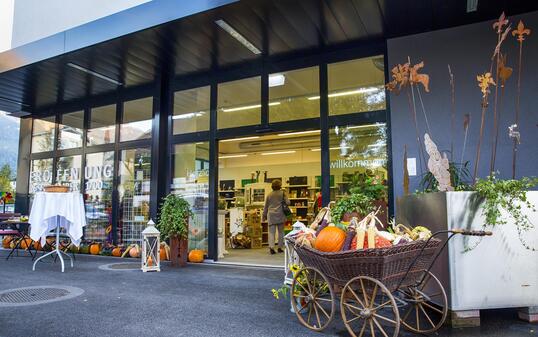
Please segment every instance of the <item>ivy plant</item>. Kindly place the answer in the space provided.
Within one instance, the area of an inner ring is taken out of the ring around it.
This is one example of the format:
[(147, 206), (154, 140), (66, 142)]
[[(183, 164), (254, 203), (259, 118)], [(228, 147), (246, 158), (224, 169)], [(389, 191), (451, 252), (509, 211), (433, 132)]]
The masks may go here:
[(536, 249), (529, 246), (524, 239), (522, 233), (534, 228), (534, 224), (531, 223), (527, 215), (523, 213), (523, 205), (535, 213), (536, 207), (527, 198), (526, 192), (530, 189), (538, 185), (538, 178), (529, 178), (525, 177), (518, 180), (511, 179), (507, 180), (498, 179), (493, 174), (484, 179), (478, 179), (474, 187), (475, 191), (484, 199), (483, 209), (482, 214), (485, 218), (485, 226), (493, 226), (507, 224), (507, 219), (502, 216), (501, 210), (505, 210), (512, 219), (517, 229), (519, 235), (519, 239), (526, 249), (535, 251)]
[(184, 239), (188, 238), (188, 225), (189, 219), (193, 214), (189, 203), (180, 196), (174, 194), (170, 194), (163, 199), (161, 206), (159, 219), (157, 227), (161, 233), (161, 236), (166, 239), (177, 235), (180, 239)]
[(334, 222), (339, 222), (342, 218), (345, 213), (349, 213), (356, 212), (364, 216), (366, 215), (375, 209), (373, 196), (371, 196), (360, 193), (356, 193), (348, 196), (345, 196), (338, 200), (335, 204), (331, 209), (331, 216)]

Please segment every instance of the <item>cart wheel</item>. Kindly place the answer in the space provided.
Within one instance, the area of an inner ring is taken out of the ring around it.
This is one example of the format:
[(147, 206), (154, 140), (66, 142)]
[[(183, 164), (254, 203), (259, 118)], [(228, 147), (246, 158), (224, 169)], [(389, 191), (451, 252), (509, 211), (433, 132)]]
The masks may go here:
[(347, 283), (342, 291), (340, 306), (343, 321), (349, 333), (354, 337), (371, 336), (394, 337), (398, 336), (400, 324), (399, 314), (395, 299), (383, 283), (373, 278), (364, 276), (360, 276), (352, 279)]
[(398, 290), (401, 299), (408, 304), (401, 307), (401, 322), (405, 328), (413, 332), (420, 333), (431, 333), (436, 331), (442, 326), (446, 319), (448, 311), (448, 306), (446, 293), (443, 286), (435, 275), (428, 271), (424, 271), (424, 280), (420, 285), (413, 287), (407, 287)]
[(314, 268), (305, 267), (297, 272), (293, 280), (291, 287), (291, 302), (294, 310), (300, 322), (309, 329), (316, 331), (321, 331), (326, 328), (333, 318), (335, 309), (335, 298), (333, 290), (327, 278), (318, 270)]

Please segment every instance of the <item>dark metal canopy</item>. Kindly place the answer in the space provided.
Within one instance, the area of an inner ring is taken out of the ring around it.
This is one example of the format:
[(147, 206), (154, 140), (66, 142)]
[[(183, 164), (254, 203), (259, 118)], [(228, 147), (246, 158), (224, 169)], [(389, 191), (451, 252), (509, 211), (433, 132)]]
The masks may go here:
[[(445, 28), (497, 18), (503, 10), (509, 15), (538, 10), (538, 2), (521, 0), (506, 1), (496, 0), (479, 0), (477, 11), (467, 12), (467, 0), (422, 0), (418, 1), (382, 0), (244, 0), (185, 17), (64, 54), (0, 73), (0, 110), (11, 112), (25, 111), (30, 113), (54, 107), (65, 102), (72, 102), (129, 88), (147, 85), (158, 81), (164, 64), (171, 66), (177, 77), (225, 69), (242, 63), (312, 51), (316, 52), (334, 48), (378, 42), (388, 38)], [(222, 19), (260, 50), (261, 54), (254, 54), (214, 22)], [(0, 63), (3, 69), (9, 68), (9, 63), (18, 64), (16, 50), (0, 55)], [(80, 70), (76, 66), (93, 71), (113, 80), (109, 81)], [(101, 30), (106, 30), (106, 22), (113, 22), (114, 15), (102, 22)], [(144, 15), (131, 18), (144, 21)]]

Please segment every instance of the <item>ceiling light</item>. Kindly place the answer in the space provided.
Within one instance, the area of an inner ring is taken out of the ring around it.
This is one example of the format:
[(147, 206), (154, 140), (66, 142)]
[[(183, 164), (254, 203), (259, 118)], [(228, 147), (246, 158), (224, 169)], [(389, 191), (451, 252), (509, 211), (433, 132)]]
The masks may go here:
[(231, 142), (238, 141), (249, 140), (261, 138), (258, 136), (250, 136), (252, 137), (247, 137), (231, 139), (222, 140), (219, 142)]
[(269, 87), (281, 86), (285, 84), (285, 76), (282, 74), (276, 73), (278, 74), (273, 74), (269, 75), (268, 82)]
[(242, 35), (222, 19), (220, 19), (215, 21), (215, 23), (243, 45), (253, 53), (257, 55), (262, 53), (261, 52), (261, 51), (256, 47)]
[(302, 131), (298, 132), (284, 133), (278, 134), (278, 136), (285, 136), (298, 135), (307, 134), (320, 133), (320, 130), (311, 130), (309, 131)]
[[(348, 146), (342, 146), (340, 147), (331, 147), (328, 149), (333, 150), (348, 149), (352, 147)], [(310, 151), (314, 152), (318, 152), (322, 150), (319, 148), (315, 148), (310, 150)]]
[(68, 66), (92, 75), (99, 78), (107, 81), (119, 86), (123, 85), (123, 83), (117, 81), (109, 77), (93, 71), (85, 68), (76, 64), (70, 62), (66, 64), (68, 65)]
[(291, 154), (297, 152), (294, 150), (291, 151), (283, 151), (273, 152), (269, 152), (261, 153), (262, 156), (271, 155), (289, 154)]
[(376, 124), (363, 125), (353, 126), (347, 127), (348, 131), (350, 129), (369, 128), (384, 126), (384, 123), (374, 123)]
[(243, 158), (249, 156), (245, 154), (241, 154), (243, 155), (231, 155), (219, 156), (219, 159), (223, 159), (238, 158)]
[(192, 112), (194, 113), (189, 113), (178, 115), (171, 116), (173, 117), (171, 118), (175, 120), (180, 119), (189, 119), (195, 117), (199, 117), (205, 114), (203, 113), (205, 112)]
[[(248, 110), (257, 108), (261, 108), (261, 104), (255, 104), (257, 105), (239, 106), (241, 107), (229, 108), (223, 108), (222, 111), (227, 112), (232, 112), (237, 111)], [(280, 105), (282, 103), (278, 102), (271, 102), (267, 104), (270, 106)]]
[[(379, 88), (373, 87), (370, 87), (366, 88), (362, 88), (355, 90), (339, 92), (329, 94), (328, 97), (335, 97), (351, 95), (369, 93), (379, 91)], [(311, 100), (316, 100), (320, 99), (320, 96), (313, 96), (306, 99)]]

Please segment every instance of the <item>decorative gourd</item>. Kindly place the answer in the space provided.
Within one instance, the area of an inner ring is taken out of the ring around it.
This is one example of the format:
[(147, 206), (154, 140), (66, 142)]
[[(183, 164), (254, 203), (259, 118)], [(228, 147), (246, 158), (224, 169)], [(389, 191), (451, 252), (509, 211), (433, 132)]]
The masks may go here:
[(153, 260), (151, 256), (150, 255), (147, 259), (147, 262), (146, 263), (148, 267), (154, 266), (153, 265)]
[(23, 239), (21, 239), (20, 244), (20, 248), (23, 249), (27, 249), (32, 246), (32, 241), (34, 240), (27, 238)]
[(89, 250), (90, 254), (94, 255), (98, 255), (99, 254), (101, 249), (100, 244), (96, 243), (95, 243), (91, 245), (90, 246)]
[(138, 246), (136, 245), (131, 248), (130, 247), (129, 253), (130, 257), (135, 258), (141, 257), (140, 256), (140, 250)]
[(204, 251), (197, 249), (193, 249), (195, 250), (191, 250), (188, 255), (188, 261), (191, 262), (196, 263), (200, 263), (204, 261)]
[(161, 243), (160, 250), (160, 260), (163, 261), (168, 260), (168, 247), (165, 243)]
[(73, 244), (72, 243), (69, 247), (70, 252), (74, 253), (78, 253), (79, 251), (79, 247), (78, 247)]
[(81, 244), (79, 250), (80, 253), (85, 254), (89, 254), (90, 247), (86, 244)]
[(3, 248), (8, 249), (10, 248), (10, 243), (12, 242), (13, 238), (12, 236), (5, 236), (2, 241), (2, 244)]
[(122, 253), (122, 251), (120, 247), (117, 247), (112, 250), (112, 256), (117, 257), (121, 257)]
[(328, 226), (321, 231), (317, 237), (315, 243), (315, 248), (320, 251), (327, 252), (337, 252), (341, 250), (343, 246), (346, 237), (346, 233), (341, 229), (337, 227), (333, 226)]

